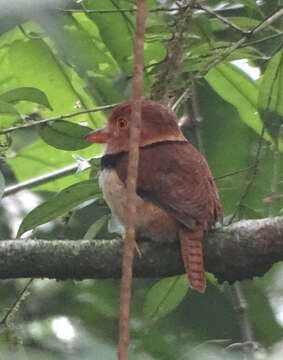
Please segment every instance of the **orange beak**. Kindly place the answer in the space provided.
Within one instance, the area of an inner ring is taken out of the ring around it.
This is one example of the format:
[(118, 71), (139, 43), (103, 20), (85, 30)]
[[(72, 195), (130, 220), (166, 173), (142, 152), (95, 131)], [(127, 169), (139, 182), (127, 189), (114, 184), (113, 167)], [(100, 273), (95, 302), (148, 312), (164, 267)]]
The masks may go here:
[(105, 127), (104, 127), (90, 133), (86, 136), (85, 140), (92, 143), (106, 143), (109, 137), (109, 133), (107, 131)]

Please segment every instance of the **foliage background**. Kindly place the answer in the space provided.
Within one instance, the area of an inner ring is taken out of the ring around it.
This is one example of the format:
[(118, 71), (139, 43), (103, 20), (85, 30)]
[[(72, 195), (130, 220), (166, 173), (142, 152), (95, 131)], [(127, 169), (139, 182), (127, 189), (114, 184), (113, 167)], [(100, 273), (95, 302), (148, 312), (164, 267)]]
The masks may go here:
[[(279, 158), (283, 148), (280, 134), (283, 112), (283, 91), (282, 16), (261, 31), (248, 35), (244, 32), (253, 29), (282, 8), (281, 0), (258, 1), (248, 0), (223, 2), (215, 0), (205, 4), (228, 20), (229, 24), (204, 10), (195, 10), (182, 16), (182, 10), (148, 12), (145, 51), (145, 96), (156, 95), (158, 83), (168, 70), (171, 82), (162, 81), (172, 104), (186, 94), (177, 111), (187, 137), (204, 152), (216, 178), (241, 169), (248, 169), (217, 181), (226, 219), (258, 218), (282, 214), (282, 163)], [(34, 123), (38, 120), (69, 114), (85, 109), (121, 102), (130, 96), (133, 65), (134, 12), (120, 12), (119, 9), (134, 9), (134, 2), (123, 0), (45, 1), (43, 5), (35, 1), (22, 2), (17, 0), (10, 2), (1, 1), (0, 27), (0, 124), (2, 129)], [(68, 359), (115, 358), (119, 294), (119, 281), (86, 280), (81, 282), (34, 280), (18, 312), (14, 311), (1, 326), (1, 358), (51, 359)], [(136, 359), (241, 359), (245, 357), (244, 347), (227, 348), (228, 344), (240, 343), (247, 340), (234, 289), (226, 285), (218, 285), (210, 275), (208, 289), (204, 297), (188, 290), (183, 277), (155, 280), (136, 279), (134, 285), (131, 356)], [(2, 155), (0, 185), (2, 193), (5, 185), (20, 182), (57, 170), (74, 163), (73, 153), (85, 159), (102, 154), (102, 148), (96, 145), (87, 148), (82, 139), (84, 130), (51, 122), (44, 126), (33, 126), (0, 136)], [(263, 278), (243, 282), (242, 286), (248, 306), (248, 322), (253, 334), (252, 339), (260, 344), (255, 356), (259, 358), (278, 359), (282, 353), (282, 265), (277, 263)], [(37, 228), (43, 222), (43, 210), (37, 210), (25, 228), (33, 230), (28, 237), (51, 239), (80, 239), (84, 237), (111, 238), (117, 235), (107, 231), (108, 210), (94, 184), (92, 194), (86, 188), (79, 199), (71, 198), (71, 207), (65, 201), (58, 202), (59, 212), (51, 223)], [(37, 205), (67, 187), (89, 178), (90, 170), (68, 175), (28, 190), (4, 197), (1, 203), (0, 235), (2, 240), (14, 237), (25, 215)], [(3, 318), (27, 280), (1, 281), (0, 308)], [(65, 121), (96, 128), (105, 123), (107, 110), (69, 118)], [(183, 63), (179, 66), (169, 56), (174, 39), (179, 40)], [(256, 68), (260, 77), (254, 81), (238, 66), (230, 62), (236, 60)], [(148, 8), (176, 8), (177, 4), (172, 1), (148, 0)], [(246, 35), (243, 44), (232, 51), (228, 50)], [(116, 12), (88, 13), (84, 9)], [(264, 140), (261, 139), (263, 122), (265, 126)], [(184, 28), (180, 25), (185, 17), (187, 22)], [(232, 28), (231, 23), (237, 25), (242, 31)], [(95, 195), (97, 200), (88, 200)]]

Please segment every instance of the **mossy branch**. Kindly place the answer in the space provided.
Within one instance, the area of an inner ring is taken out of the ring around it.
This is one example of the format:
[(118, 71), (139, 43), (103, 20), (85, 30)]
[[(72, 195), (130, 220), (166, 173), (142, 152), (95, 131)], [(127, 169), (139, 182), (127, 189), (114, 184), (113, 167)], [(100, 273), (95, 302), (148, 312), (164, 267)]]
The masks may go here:
[[(40, 278), (73, 279), (102, 278), (120, 278), (121, 270), (122, 249), (123, 243), (121, 239), (114, 240), (78, 240), (74, 241), (64, 240), (5, 240), (0, 242), (0, 279), (23, 278)], [(245, 220), (213, 231), (206, 237), (204, 249), (205, 253), (205, 269), (216, 276), (220, 282), (227, 281), (231, 283), (237, 280), (249, 279), (255, 276), (261, 276), (275, 263), (283, 260), (283, 217), (276, 217), (256, 220)], [(183, 273), (184, 269), (180, 254), (179, 243), (157, 243), (146, 241), (140, 243), (140, 248), (142, 252), (142, 258), (136, 257), (134, 265), (134, 277), (163, 277)]]

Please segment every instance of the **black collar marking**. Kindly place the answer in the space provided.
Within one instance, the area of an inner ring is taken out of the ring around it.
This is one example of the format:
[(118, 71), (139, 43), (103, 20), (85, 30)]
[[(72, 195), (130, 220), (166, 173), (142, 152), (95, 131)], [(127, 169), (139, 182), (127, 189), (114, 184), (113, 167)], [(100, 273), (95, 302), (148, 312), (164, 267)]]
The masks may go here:
[[(125, 152), (118, 152), (120, 153), (110, 154), (105, 154), (101, 159), (101, 168), (102, 170), (106, 168), (110, 169), (116, 167), (116, 164), (120, 157), (121, 158), (124, 154), (125, 156)], [(153, 148), (158, 147), (164, 144), (177, 144), (175, 143), (181, 144), (185, 144), (188, 142), (186, 141), (173, 141), (167, 140), (169, 141), (163, 141), (150, 144), (143, 147), (141, 148)]]

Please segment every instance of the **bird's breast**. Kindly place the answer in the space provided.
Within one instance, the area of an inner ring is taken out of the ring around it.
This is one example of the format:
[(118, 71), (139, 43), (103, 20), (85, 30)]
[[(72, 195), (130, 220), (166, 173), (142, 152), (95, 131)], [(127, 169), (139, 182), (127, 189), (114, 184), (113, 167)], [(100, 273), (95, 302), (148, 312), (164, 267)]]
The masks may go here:
[[(163, 210), (150, 202), (144, 200), (137, 195), (136, 201), (137, 209), (137, 217), (136, 230), (139, 237), (151, 238), (152, 240), (161, 241), (177, 241), (178, 227), (177, 222)], [(115, 168), (104, 168), (101, 172), (99, 178), (99, 183), (103, 192), (104, 198), (110, 208), (113, 215), (124, 225), (126, 220), (127, 198), (126, 186), (120, 179), (116, 172)]]

